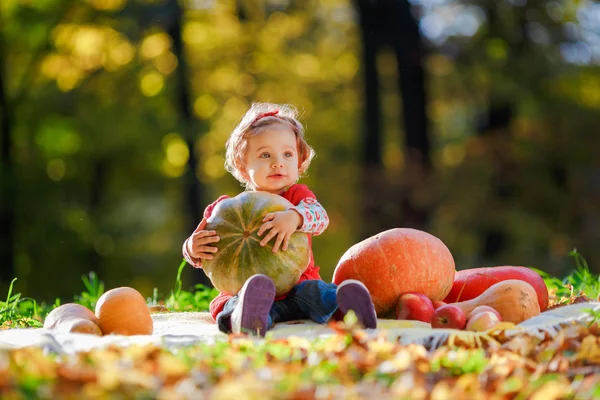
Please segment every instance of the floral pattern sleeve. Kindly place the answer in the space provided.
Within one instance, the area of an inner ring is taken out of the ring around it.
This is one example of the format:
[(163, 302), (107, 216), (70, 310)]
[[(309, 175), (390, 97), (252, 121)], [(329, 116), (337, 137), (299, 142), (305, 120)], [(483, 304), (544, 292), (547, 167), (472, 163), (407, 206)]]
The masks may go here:
[(323, 206), (314, 198), (310, 197), (306, 197), (293, 208), (303, 216), (303, 225), (297, 230), (306, 233), (310, 233), (314, 236), (318, 236), (325, 231), (329, 224), (329, 218)]

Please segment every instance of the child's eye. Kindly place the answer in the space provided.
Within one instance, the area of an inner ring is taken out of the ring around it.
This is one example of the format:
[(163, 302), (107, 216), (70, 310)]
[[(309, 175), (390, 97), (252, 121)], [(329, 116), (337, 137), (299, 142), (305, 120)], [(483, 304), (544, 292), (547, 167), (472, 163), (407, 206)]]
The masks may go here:
[(286, 152), (285, 155), (287, 157), (293, 157), (293, 153), (291, 152)]
[(265, 152), (265, 153), (260, 154), (259, 158), (269, 158), (270, 156), (270, 154)]

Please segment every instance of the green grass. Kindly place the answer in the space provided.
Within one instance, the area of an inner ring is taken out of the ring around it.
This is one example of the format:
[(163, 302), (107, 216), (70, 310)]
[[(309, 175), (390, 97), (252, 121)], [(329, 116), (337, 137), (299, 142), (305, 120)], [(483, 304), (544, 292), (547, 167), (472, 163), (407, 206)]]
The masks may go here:
[(84, 284), (85, 289), (81, 294), (74, 297), (74, 302), (78, 303), (87, 307), (92, 310), (94, 310), (96, 304), (101, 295), (104, 293), (104, 283), (100, 281), (98, 277), (94, 271), (90, 271), (87, 277), (82, 275), (82, 280)]
[[(210, 301), (220, 293), (215, 288), (209, 288), (201, 284), (194, 285), (194, 291), (190, 292), (182, 289), (181, 275), (184, 268), (187, 265), (185, 260), (182, 260), (179, 267), (175, 283), (175, 287), (165, 301), (165, 306), (172, 311), (204, 311), (208, 310)], [(155, 294), (154, 303), (157, 300)]]
[(18, 278), (14, 278), (11, 282), (9, 286), (7, 297), (5, 302), (0, 302), (0, 327), (41, 327), (42, 323), (38, 317), (39, 317), (41, 311), (39, 305), (34, 299), (22, 297), (20, 293), (13, 294), (13, 287)]
[(568, 254), (574, 259), (575, 268), (569, 275), (562, 279), (560, 279), (536, 268), (532, 268), (542, 276), (550, 292), (554, 292), (557, 297), (566, 299), (565, 301), (574, 296), (584, 295), (593, 300), (600, 300), (600, 275), (594, 275), (590, 270), (585, 258), (575, 249)]
[[(13, 293), (14, 285), (18, 278), (14, 278), (9, 287), (6, 301), (0, 301), (0, 329), (30, 327), (34, 328), (41, 327), (46, 316), (50, 311), (63, 303), (62, 299), (57, 298), (52, 304), (39, 303), (34, 299), (24, 296), (20, 293)], [(568, 302), (573, 296), (584, 295), (591, 299), (596, 300), (600, 299), (600, 275), (594, 275), (589, 269), (587, 262), (577, 250), (573, 250), (568, 255), (574, 259), (575, 267), (571, 273), (564, 278), (560, 279), (545, 272), (534, 268), (542, 277), (551, 292), (555, 292), (558, 298), (563, 298), (562, 302)], [(160, 299), (156, 287), (153, 292), (153, 296), (147, 299), (148, 305), (164, 305), (171, 311), (177, 312), (184, 311), (207, 311), (211, 300), (218, 294), (218, 290), (199, 284), (194, 286), (191, 291), (184, 290), (181, 275), (187, 263), (183, 259), (179, 266), (175, 281), (174, 287), (166, 298)], [(98, 300), (105, 290), (105, 286), (94, 271), (82, 276), (83, 291), (68, 302), (80, 303), (93, 311)]]

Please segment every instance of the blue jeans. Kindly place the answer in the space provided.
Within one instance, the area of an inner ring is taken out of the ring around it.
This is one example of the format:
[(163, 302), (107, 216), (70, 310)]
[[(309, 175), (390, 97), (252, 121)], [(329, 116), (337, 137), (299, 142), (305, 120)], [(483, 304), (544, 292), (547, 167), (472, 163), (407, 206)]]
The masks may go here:
[[(301, 319), (308, 319), (321, 324), (328, 322), (333, 315), (337, 311), (337, 307), (336, 293), (337, 285), (319, 280), (308, 280), (300, 283), (293, 287), (285, 299), (275, 301), (272, 306), (268, 318), (268, 330), (272, 327), (274, 323), (282, 322)], [(217, 322), (220, 332), (231, 333), (231, 316), (240, 298), (236, 295), (229, 299), (226, 303), (223, 310), (217, 315)]]

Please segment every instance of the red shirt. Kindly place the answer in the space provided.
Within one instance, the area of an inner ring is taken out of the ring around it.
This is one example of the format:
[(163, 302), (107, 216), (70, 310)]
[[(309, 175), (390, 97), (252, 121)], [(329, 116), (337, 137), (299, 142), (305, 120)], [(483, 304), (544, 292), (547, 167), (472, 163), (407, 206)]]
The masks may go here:
[[(309, 190), (307, 186), (302, 184), (294, 184), (285, 192), (281, 196), (288, 200), (294, 205), (298, 205), (303, 199), (310, 198), (317, 199), (313, 192)], [(320, 280), (322, 279), (319, 274), (319, 267), (314, 265), (314, 259), (312, 249), (312, 235), (309, 234), (309, 262), (306, 269), (299, 278), (298, 283), (308, 280)], [(222, 311), (226, 303), (232, 296), (222, 293), (221, 293), (212, 300), (209, 307), (211, 316), (216, 320), (217, 315)], [(225, 199), (230, 197), (225, 195), (220, 197), (206, 208), (204, 212), (204, 217), (209, 219), (216, 204)], [(285, 299), (285, 295), (274, 299), (277, 300)]]

